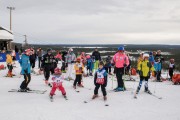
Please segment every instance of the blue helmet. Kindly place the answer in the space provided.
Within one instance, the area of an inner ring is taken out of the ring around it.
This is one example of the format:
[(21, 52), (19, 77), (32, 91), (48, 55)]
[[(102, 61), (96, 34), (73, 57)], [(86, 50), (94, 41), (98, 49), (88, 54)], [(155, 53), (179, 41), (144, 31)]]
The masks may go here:
[(122, 46), (121, 46), (117, 48), (119, 49), (117, 50), (120, 50), (124, 51), (124, 47)]

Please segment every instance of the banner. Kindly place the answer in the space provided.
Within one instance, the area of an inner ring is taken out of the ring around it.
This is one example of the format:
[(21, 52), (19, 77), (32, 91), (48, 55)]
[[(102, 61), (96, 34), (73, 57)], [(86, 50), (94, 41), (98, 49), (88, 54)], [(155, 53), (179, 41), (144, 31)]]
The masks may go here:
[[(0, 53), (0, 62), (6, 62), (6, 53)], [(20, 58), (19, 53), (16, 53), (16, 60), (19, 60)]]

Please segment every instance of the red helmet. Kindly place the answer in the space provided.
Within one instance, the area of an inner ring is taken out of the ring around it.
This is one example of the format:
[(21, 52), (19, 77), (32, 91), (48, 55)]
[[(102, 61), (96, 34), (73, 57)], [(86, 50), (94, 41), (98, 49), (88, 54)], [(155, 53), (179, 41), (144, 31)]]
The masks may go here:
[(81, 61), (81, 58), (77, 58), (76, 61)]
[(57, 74), (61, 74), (61, 69), (59, 69), (58, 67), (54, 69), (54, 73)]

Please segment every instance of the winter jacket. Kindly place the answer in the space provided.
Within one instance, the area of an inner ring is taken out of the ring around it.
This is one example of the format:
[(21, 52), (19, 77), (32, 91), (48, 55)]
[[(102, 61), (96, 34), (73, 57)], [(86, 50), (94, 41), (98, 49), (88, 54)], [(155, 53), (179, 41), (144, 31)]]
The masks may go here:
[(150, 55), (149, 58), (149, 62), (152, 64), (154, 64), (155, 60), (154, 61), (154, 56)]
[(48, 65), (53, 65), (56, 61), (54, 57), (55, 56), (51, 54), (49, 55), (50, 54), (47, 54), (43, 55), (42, 60), (42, 64), (41, 66), (43, 69), (46, 65), (50, 66)]
[(107, 58), (106, 56), (105, 63), (105, 67), (110, 67), (111, 65), (111, 59), (112, 59), (109, 55)]
[(93, 55), (96, 61), (97, 60), (101, 61), (101, 57), (99, 51), (95, 51), (92, 53), (92, 57)]
[(170, 63), (169, 66), (169, 70), (172, 71), (175, 69), (175, 64), (174, 63)]
[(93, 62), (92, 58), (88, 58), (90, 59), (87, 59), (87, 68), (91, 70), (93, 69)]
[(61, 60), (62, 58), (61, 54), (58, 53), (55, 57), (56, 59)]
[(40, 57), (42, 57), (42, 50), (38, 50), (37, 52), (37, 56)]
[(116, 68), (121, 68), (125, 67), (129, 65), (129, 61), (127, 55), (123, 54), (116, 53), (113, 57), (113, 59), (112, 63), (114, 63)]
[(21, 74), (26, 74), (24, 73), (29, 74), (31, 73), (31, 69), (30, 64), (29, 56), (28, 56), (24, 54), (22, 54), (21, 59), (19, 61), (20, 64), (22, 69), (21, 72)]
[(155, 71), (155, 70), (151, 63), (147, 60), (143, 60), (142, 62), (141, 60), (138, 66), (138, 69), (140, 76), (146, 77), (150, 77), (150, 71)]
[(159, 62), (155, 62), (154, 65), (155, 71), (161, 71), (162, 67), (161, 68), (161, 63)]
[(35, 61), (36, 59), (36, 54), (33, 54), (28, 57), (30, 57), (30, 61)]
[(163, 56), (161, 54), (157, 54), (154, 59), (157, 60), (155, 59), (160, 58), (160, 59), (161, 64), (164, 60)]
[(67, 54), (66, 57), (66, 63), (70, 64), (75, 62), (76, 59), (76, 55), (72, 52), (71, 52)]
[(76, 74), (76, 75), (80, 75), (83, 74), (84, 68), (83, 64), (81, 63), (76, 62), (74, 66), (74, 67)]
[(95, 73), (94, 80), (94, 85), (99, 84), (104, 85), (105, 88), (107, 85), (107, 73), (105, 69), (103, 67), (102, 69), (98, 69)]
[(13, 60), (12, 61), (12, 56), (8, 54), (6, 56), (6, 63), (8, 64), (12, 64)]

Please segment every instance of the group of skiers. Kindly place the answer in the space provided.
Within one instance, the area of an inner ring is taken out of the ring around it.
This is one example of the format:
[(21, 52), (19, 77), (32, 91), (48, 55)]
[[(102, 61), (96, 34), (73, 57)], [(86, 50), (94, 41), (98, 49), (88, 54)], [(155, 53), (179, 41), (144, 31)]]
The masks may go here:
[[(62, 80), (74, 80), (73, 87), (75, 90), (77, 86), (80, 87), (84, 87), (82, 80), (83, 76), (94, 76), (94, 83), (95, 87), (94, 92), (92, 99), (98, 98), (98, 90), (100, 86), (105, 100), (107, 100), (107, 94), (106, 89), (108, 78), (108, 74), (113, 75), (111, 71), (111, 67), (114, 67), (114, 73), (117, 79), (117, 87), (113, 90), (116, 92), (121, 91), (125, 91), (126, 89), (122, 76), (124, 75), (127, 68), (130, 69), (130, 59), (128, 55), (126, 55), (124, 47), (120, 46), (114, 56), (111, 59), (111, 56), (107, 56), (104, 61), (102, 61), (100, 53), (96, 47), (92, 54), (92, 55), (87, 54), (87, 56), (84, 51), (76, 57), (76, 56), (71, 47), (68, 51), (58, 52), (56, 56), (52, 54), (52, 49), (47, 49), (46, 55), (45, 53), (43, 56), (41, 48), (38, 49), (36, 53), (34, 49), (26, 49), (22, 55), (19, 61), (21, 68), (21, 74), (24, 75), (24, 81), (21, 83), (19, 91), (24, 92), (29, 91), (28, 85), (31, 80), (31, 72), (35, 66), (36, 57), (38, 56), (38, 67), (44, 74), (45, 84), (49, 85), (52, 89), (50, 93), (50, 98), (52, 98), (57, 88), (61, 91), (64, 97), (66, 98), (66, 92), (62, 84)], [(156, 81), (160, 81), (162, 66), (164, 59), (161, 54), (161, 50), (158, 50), (156, 55), (156, 52), (140, 53), (140, 57), (138, 59), (137, 68), (137, 72), (140, 77), (140, 81), (135, 94), (138, 94), (142, 85), (143, 80), (145, 80), (145, 92), (151, 93), (148, 87), (148, 81), (151, 75), (151, 72), (155, 72)], [(174, 59), (171, 59), (169, 66), (169, 73), (171, 80), (173, 75), (173, 71), (175, 68)], [(7, 64), (9, 71), (12, 75), (12, 61), (10, 55), (11, 54), (7, 54)], [(59, 68), (58, 63), (59, 61), (63, 62), (61, 68)], [(52, 82), (49, 82), (50, 74), (52, 74)], [(73, 70), (75, 70), (75, 80), (73, 77)], [(88, 70), (85, 74), (85, 67)], [(65, 77), (61, 74), (65, 72)]]

